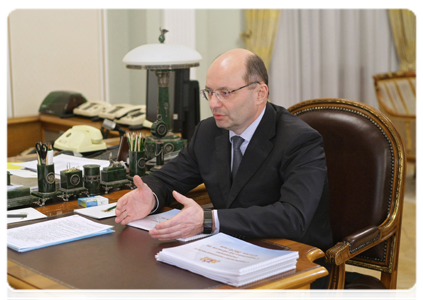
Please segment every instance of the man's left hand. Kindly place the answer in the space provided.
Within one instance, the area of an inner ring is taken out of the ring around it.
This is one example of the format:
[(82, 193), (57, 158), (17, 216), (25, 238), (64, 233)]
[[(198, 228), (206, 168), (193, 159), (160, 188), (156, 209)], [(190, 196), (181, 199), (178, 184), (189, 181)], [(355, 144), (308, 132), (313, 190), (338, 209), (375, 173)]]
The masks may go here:
[(188, 198), (177, 192), (173, 190), (173, 197), (180, 203), (184, 205), (184, 207), (177, 215), (170, 219), (164, 222), (157, 224), (154, 229), (150, 229), (149, 233), (151, 237), (156, 238), (160, 240), (169, 240), (188, 237), (193, 236), (202, 232), (203, 228), (204, 212), (200, 205), (196, 203), (193, 199)]

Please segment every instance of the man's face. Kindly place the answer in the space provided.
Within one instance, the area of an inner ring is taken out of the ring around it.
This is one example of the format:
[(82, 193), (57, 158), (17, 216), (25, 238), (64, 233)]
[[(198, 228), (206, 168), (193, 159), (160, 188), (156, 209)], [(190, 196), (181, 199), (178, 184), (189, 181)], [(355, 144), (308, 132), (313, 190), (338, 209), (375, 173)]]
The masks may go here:
[[(257, 92), (255, 93), (257, 85), (252, 86), (241, 89), (230, 94), (230, 98), (225, 101), (219, 100), (214, 93), (209, 98), (209, 106), (212, 112), (218, 127), (233, 131), (237, 134), (241, 134), (255, 119), (261, 111), (257, 112), (259, 108), (256, 99)], [(225, 64), (224, 62), (220, 64), (212, 64), (207, 74), (206, 81), (206, 88), (214, 91), (222, 89), (231, 91), (239, 88), (249, 83), (244, 81), (242, 77), (245, 72), (245, 68), (243, 64), (237, 65)]]

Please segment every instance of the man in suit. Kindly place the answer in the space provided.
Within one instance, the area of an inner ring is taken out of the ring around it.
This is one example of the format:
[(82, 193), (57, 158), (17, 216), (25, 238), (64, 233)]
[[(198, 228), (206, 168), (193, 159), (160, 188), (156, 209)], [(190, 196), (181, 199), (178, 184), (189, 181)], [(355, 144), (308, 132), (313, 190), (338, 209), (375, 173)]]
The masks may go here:
[[(149, 233), (154, 238), (165, 240), (189, 237), (200, 233), (221, 232), (240, 238), (286, 238), (318, 247), (324, 251), (333, 245), (329, 216), (329, 200), (325, 156), (322, 138), (319, 133), (284, 108), (268, 102), (268, 78), (267, 71), (260, 57), (244, 49), (234, 49), (221, 55), (213, 61), (207, 73), (205, 90), (200, 91), (209, 104), (213, 117), (200, 121), (188, 146), (176, 157), (159, 170), (141, 179), (135, 175), (134, 182), (137, 188), (119, 199), (116, 210), (116, 222), (124, 225), (158, 211), (176, 199), (185, 207), (172, 219), (158, 224)], [(214, 207), (212, 211), (206, 211), (193, 200), (182, 195), (204, 182)], [(315, 282), (312, 286), (312, 299), (323, 299), (325, 284)]]
[[(245, 49), (235, 49), (220, 55), (211, 65), (206, 76), (206, 86), (201, 95), (209, 102), (213, 117), (200, 121), (187, 148), (161, 169), (143, 178), (135, 177), (134, 182), (138, 188), (119, 199), (116, 211), (116, 222), (124, 225), (155, 212), (175, 199), (185, 206), (174, 218), (156, 225), (149, 233), (154, 238), (165, 240), (191, 236), (204, 232), (221, 232), (241, 238), (287, 238), (318, 247), (324, 251), (333, 245), (329, 217), (329, 202), (326, 169), (326, 162), (322, 138), (319, 133), (281, 107), (268, 102), (268, 82), (267, 71), (261, 58)], [(193, 200), (182, 195), (201, 184), (205, 184), (214, 208), (211, 212), (205, 211)]]

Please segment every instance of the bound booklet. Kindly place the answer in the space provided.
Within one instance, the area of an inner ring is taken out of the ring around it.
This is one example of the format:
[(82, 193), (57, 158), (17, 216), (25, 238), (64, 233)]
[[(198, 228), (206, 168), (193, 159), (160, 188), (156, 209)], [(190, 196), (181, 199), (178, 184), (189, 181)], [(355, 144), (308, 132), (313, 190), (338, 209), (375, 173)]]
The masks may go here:
[(214, 235), (185, 245), (164, 249), (156, 255), (156, 260), (182, 268), (220, 282), (237, 287), (284, 272), (297, 268), (296, 267), (297, 260), (299, 256), (297, 251), (275, 250), (257, 246), (222, 233)]
[(7, 246), (10, 248), (19, 252), (24, 252), (36, 249), (73, 241), (86, 238), (109, 233), (115, 231), (111, 230), (112, 226), (101, 224), (87, 219), (78, 215), (72, 215), (72, 216), (60, 218), (24, 226), (13, 228), (7, 230)]

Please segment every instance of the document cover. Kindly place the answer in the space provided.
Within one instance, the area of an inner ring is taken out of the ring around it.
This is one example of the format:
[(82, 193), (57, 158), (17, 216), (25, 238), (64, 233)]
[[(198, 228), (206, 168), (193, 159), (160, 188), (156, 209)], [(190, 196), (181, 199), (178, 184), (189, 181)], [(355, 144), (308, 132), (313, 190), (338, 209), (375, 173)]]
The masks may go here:
[(297, 260), (299, 256), (297, 251), (275, 250), (257, 246), (222, 233), (217, 234), (182, 246), (164, 249), (155, 256), (157, 260), (163, 262), (185, 269), (217, 281), (238, 287), (265, 278), (296, 268)]

